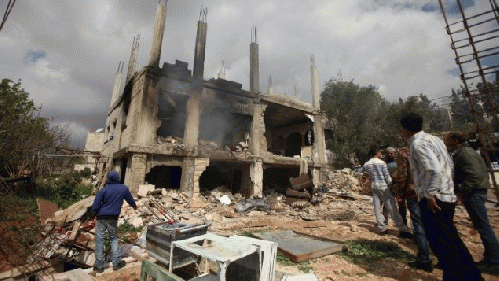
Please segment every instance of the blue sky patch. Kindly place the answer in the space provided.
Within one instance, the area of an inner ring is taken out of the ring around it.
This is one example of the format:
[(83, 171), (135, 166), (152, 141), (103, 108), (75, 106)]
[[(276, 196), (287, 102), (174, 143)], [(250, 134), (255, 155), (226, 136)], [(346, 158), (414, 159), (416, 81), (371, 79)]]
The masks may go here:
[(43, 58), (46, 57), (46, 52), (42, 50), (28, 50), (26, 54), (23, 59), (24, 64), (27, 65), (33, 63), (33, 64), (37, 62), (38, 60)]

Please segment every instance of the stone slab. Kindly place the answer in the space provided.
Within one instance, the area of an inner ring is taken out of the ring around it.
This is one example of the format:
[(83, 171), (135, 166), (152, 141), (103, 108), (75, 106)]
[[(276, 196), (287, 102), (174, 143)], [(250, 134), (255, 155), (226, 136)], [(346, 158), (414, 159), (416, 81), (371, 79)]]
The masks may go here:
[(328, 255), (340, 251), (347, 250), (347, 245), (340, 242), (293, 231), (291, 230), (284, 231), (264, 232), (256, 232), (251, 235), (260, 239), (272, 241), (278, 243), (278, 249), (289, 257), (293, 262), (299, 262)]
[(67, 277), (72, 281), (91, 281), (95, 280), (94, 278), (85, 272), (80, 268), (65, 272)]
[(95, 198), (95, 196), (90, 196), (74, 204), (67, 208), (67, 209), (56, 212), (55, 217), (55, 221), (60, 225), (80, 219), (88, 210), (91, 206)]
[(291, 275), (287, 275), (282, 278), (281, 281), (319, 281), (319, 280), (316, 275), (312, 273), (309, 273), (307, 274)]

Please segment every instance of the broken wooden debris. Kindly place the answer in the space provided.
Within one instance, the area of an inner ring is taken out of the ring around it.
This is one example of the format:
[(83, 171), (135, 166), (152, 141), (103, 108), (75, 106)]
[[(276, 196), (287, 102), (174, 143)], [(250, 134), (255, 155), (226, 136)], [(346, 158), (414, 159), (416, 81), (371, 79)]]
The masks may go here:
[(140, 281), (154, 280), (171, 281), (184, 281), (183, 279), (179, 277), (165, 269), (147, 260), (142, 260), (142, 263), (140, 277)]
[[(307, 220), (351, 220), (353, 212), (339, 214), (324, 207), (332, 203), (337, 207), (343, 203), (337, 201), (337, 199), (363, 200), (372, 200), (370, 196), (359, 195), (353, 190), (347, 189), (357, 184), (353, 180), (348, 183), (348, 179), (355, 179), (349, 174), (342, 172), (334, 172), (334, 177), (344, 180), (346, 184), (339, 186), (334, 185), (334, 178), (326, 183), (327, 193), (322, 194), (322, 204), (310, 205), (312, 199), (296, 198), (307, 201), (311, 200), (301, 209), (285, 205), (285, 201), (292, 196), (303, 197), (310, 191), (289, 189), (288, 196), (276, 192), (277, 189), (269, 189), (267, 197), (259, 199), (244, 199), (240, 193), (232, 194), (228, 188), (221, 186), (211, 191), (194, 196), (175, 190), (155, 189), (151, 192), (147, 190), (146, 196), (137, 200), (138, 210), (134, 210), (128, 204), (124, 204), (119, 220), (119, 225), (126, 223), (137, 227), (164, 222), (171, 218), (180, 222), (194, 224), (210, 221), (214, 223), (220, 223), (228, 218), (236, 220), (246, 216), (250, 217), (280, 213), (284, 216)], [(45, 260), (64, 259), (79, 263), (87, 267), (93, 266), (94, 257), (92, 257), (95, 247), (95, 221), (89, 218), (89, 209), (95, 197), (88, 197), (64, 210), (59, 210), (52, 221), (57, 222), (57, 228), (52, 223), (51, 228), (42, 231), (43, 237), (47, 237), (48, 233), (54, 233), (44, 240), (44, 244), (53, 246), (47, 247), (40, 244), (42, 249), (49, 249), (42, 253)], [(150, 258), (146, 251), (137, 246), (135, 251), (130, 251), (130, 255), (139, 260)], [(256, 231), (256, 228), (263, 228), (269, 226), (268, 222), (264, 221), (257, 224), (246, 225), (246, 229)], [(225, 195), (234, 203), (230, 206), (223, 206), (217, 199)], [(131, 242), (135, 241), (136, 235), (126, 237)], [(218, 226), (217, 231), (232, 229)], [(319, 228), (323, 225), (311, 226), (310, 228)], [(234, 232), (228, 231), (226, 235), (230, 235)], [(244, 212), (234, 212), (240, 210)], [(55, 227), (56, 231), (51, 230)]]

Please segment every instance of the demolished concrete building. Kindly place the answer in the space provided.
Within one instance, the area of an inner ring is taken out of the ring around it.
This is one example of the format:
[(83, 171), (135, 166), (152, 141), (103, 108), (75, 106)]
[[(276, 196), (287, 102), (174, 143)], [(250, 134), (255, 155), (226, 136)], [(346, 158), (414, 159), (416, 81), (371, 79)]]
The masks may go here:
[(147, 183), (163, 188), (172, 188), (195, 194), (203, 190), (224, 185), (234, 193), (238, 192), (247, 197), (263, 195), (264, 187), (290, 183), (288, 178), (309, 172), (316, 185), (321, 181), (321, 171), (326, 165), (324, 130), (324, 118), (320, 111), (317, 69), (312, 60), (311, 69), (311, 88), (313, 105), (282, 96), (262, 93), (259, 88), (259, 51), (255, 32), (250, 44), (250, 89), (245, 91), (239, 83), (219, 78), (203, 80), (207, 29), (206, 10), (203, 10), (199, 19), (194, 54), (194, 66), (192, 71), (188, 68), (188, 64), (177, 60), (175, 64), (165, 63), (160, 67), (161, 48), (165, 26), (167, 1), (160, 0), (157, 6), (153, 38), (148, 65), (136, 71), (136, 64), (139, 47), (138, 38), (134, 39), (124, 90), (120, 95), (121, 71), (117, 72), (110, 108), (107, 116), (102, 155), (108, 158), (107, 162), (102, 164), (101, 171), (115, 169), (119, 171), (125, 184), (136, 194), (140, 185)]

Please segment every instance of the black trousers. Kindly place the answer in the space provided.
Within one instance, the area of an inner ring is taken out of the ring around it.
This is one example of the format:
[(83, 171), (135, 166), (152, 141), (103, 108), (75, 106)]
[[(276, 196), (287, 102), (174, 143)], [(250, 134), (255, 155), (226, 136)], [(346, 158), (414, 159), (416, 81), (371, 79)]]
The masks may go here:
[(456, 228), (453, 223), (455, 203), (448, 203), (436, 200), (441, 210), (434, 213), (428, 206), (427, 198), (423, 198), (419, 203), (424, 230), (431, 249), (441, 264), (443, 271), (443, 281), (456, 281), (461, 280), (465, 281), (482, 280), (480, 273), (475, 265), (471, 255), (461, 239)]

